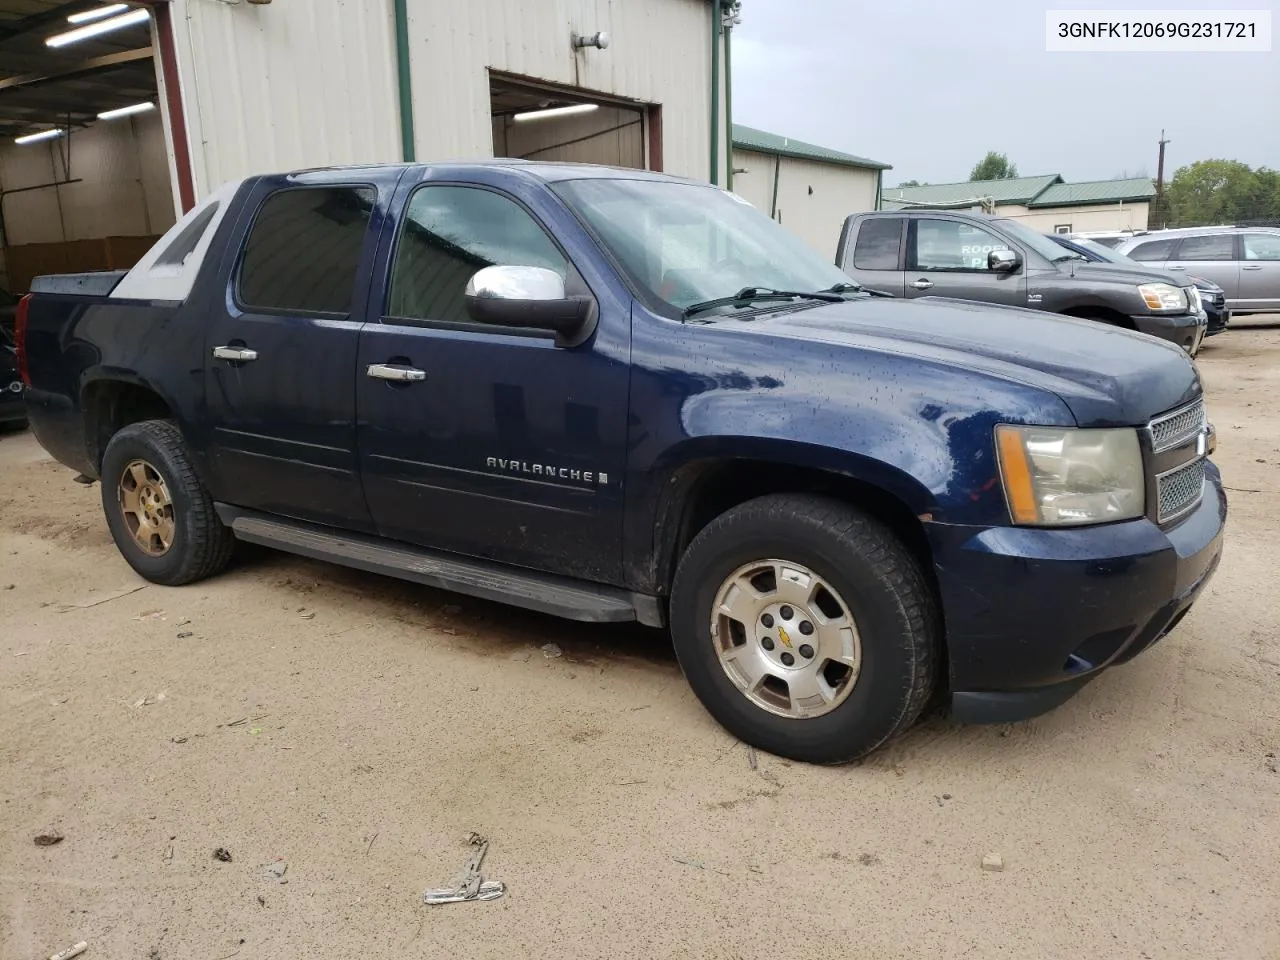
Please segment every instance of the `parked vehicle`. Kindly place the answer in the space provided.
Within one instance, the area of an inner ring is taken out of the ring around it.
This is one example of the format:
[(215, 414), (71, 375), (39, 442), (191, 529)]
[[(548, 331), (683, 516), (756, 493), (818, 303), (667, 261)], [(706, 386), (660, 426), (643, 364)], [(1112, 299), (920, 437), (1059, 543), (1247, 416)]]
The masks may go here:
[(8, 330), (0, 323), (0, 431), (16, 429), (20, 429), (26, 426), (26, 412), (23, 394), (23, 384), (20, 378), (16, 353), (16, 347)]
[(1134, 260), (1170, 271), (1199, 275), (1214, 281), (1225, 290), (1227, 306), (1236, 314), (1280, 311), (1280, 229), (1263, 227), (1234, 227), (1230, 228), (1193, 228), (1163, 231), (1133, 238), (1118, 245), (1116, 250)]
[(939, 296), (1018, 306), (1083, 318), (1147, 333), (1175, 343), (1194, 356), (1206, 331), (1206, 318), (1197, 306), (1194, 286), (1187, 282), (1176, 284), (1161, 272), (1084, 262), (1043, 235), (1014, 220), (971, 212), (928, 210), (903, 210), (857, 214), (846, 219), (836, 257), (837, 264), (855, 281), (904, 297)]
[[(1219, 285), (1203, 277), (1187, 276), (1197, 291), (1200, 307), (1206, 314), (1207, 324), (1205, 336), (1210, 337), (1225, 331), (1229, 323), (1231, 310), (1226, 306), (1225, 293)], [(1091, 262), (1110, 263), (1132, 268), (1145, 266), (1091, 239), (1081, 237), (1071, 237), (1061, 234), (1046, 235), (1064, 248)]]
[(17, 321), (31, 421), (40, 444), (68, 467), (100, 480), (107, 524), (126, 561), (154, 583), (186, 584), (224, 569), (236, 538), (574, 619), (669, 625), (681, 666), (701, 702), (735, 737), (780, 755), (826, 763), (863, 756), (912, 723), (939, 684), (961, 720), (1001, 722), (1050, 710), (1106, 667), (1127, 661), (1168, 633), (1197, 598), (1218, 564), (1227, 509), (1196, 369), (1182, 350), (1123, 330), (986, 305), (869, 297), (755, 208), (712, 186), (634, 170), (498, 162), (333, 169), (250, 178), (222, 189), (189, 213), (128, 273), (37, 278)]
[(1135, 236), (1146, 233), (1145, 230), (1134, 231), (1129, 229), (1122, 231), (1088, 231), (1066, 234), (1073, 239), (1087, 239), (1107, 248), (1113, 248), (1121, 242)]

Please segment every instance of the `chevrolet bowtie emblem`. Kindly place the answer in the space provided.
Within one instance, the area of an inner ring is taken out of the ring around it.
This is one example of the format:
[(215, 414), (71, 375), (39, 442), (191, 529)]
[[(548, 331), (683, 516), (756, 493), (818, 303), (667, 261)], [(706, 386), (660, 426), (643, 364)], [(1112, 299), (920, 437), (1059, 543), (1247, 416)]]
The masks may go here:
[(784, 628), (779, 625), (778, 632), (779, 636), (782, 642), (787, 648), (791, 648), (792, 644), (789, 637)]

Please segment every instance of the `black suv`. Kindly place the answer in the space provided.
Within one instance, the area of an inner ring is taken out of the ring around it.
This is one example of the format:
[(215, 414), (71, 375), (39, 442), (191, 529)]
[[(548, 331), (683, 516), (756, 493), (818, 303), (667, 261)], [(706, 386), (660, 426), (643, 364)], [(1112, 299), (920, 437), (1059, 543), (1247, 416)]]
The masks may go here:
[(1196, 288), (1161, 271), (1090, 262), (1015, 220), (966, 211), (915, 209), (857, 214), (846, 219), (835, 260), (844, 272), (863, 286), (901, 297), (937, 296), (1017, 306), (1099, 321), (1157, 336), (1178, 345), (1194, 356), (1205, 334), (1207, 323)]

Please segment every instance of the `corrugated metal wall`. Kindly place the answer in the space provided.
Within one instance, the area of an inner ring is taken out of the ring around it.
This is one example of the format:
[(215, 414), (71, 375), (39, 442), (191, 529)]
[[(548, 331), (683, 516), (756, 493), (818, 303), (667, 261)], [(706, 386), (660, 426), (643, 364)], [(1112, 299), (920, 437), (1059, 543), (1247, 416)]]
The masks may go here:
[(10, 143), (0, 146), (0, 185), (6, 190), (77, 178), (83, 182), (11, 195), (3, 201), (8, 244), (15, 245), (120, 236), (161, 235), (174, 221), (166, 149), (159, 110), (126, 119), (99, 122), (71, 134), (70, 175), (62, 160), (67, 144), (59, 140), (20, 145)]
[[(833, 259), (844, 219), (851, 213), (875, 210), (876, 174), (873, 170), (782, 157), (777, 195), (777, 218), (783, 226), (804, 240), (824, 258)], [(734, 174), (734, 191), (762, 211), (766, 216), (770, 215), (777, 158), (772, 155), (742, 150), (734, 150), (734, 166), (747, 172)]]
[(225, 181), (252, 174), (324, 165), (400, 160), (391, 0), (283, 0), (269, 5), (229, 4), (211, 0), (174, 0), (175, 37), (197, 194), (203, 196)]
[[(212, 0), (174, 0), (178, 55), (198, 194), (204, 195), (223, 181), (253, 173), (327, 164), (400, 160), (392, 0), (285, 0), (267, 5), (228, 4)], [(709, 149), (710, 3), (706, 0), (408, 0), (414, 113), (419, 160), (492, 157), (489, 69), (663, 105), (664, 165), (668, 172), (707, 178)], [(571, 33), (609, 32), (608, 50), (572, 50)]]

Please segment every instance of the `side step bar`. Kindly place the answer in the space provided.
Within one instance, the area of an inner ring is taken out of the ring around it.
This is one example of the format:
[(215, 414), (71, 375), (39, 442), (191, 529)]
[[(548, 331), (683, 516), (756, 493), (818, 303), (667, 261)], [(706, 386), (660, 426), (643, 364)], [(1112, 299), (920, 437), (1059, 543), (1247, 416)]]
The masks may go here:
[(637, 622), (659, 628), (665, 623), (662, 608), (657, 598), (567, 578), (449, 554), (302, 522), (270, 516), (219, 503), (215, 505), (221, 521), (229, 526), (238, 539), (317, 559), (578, 621), (595, 622)]

